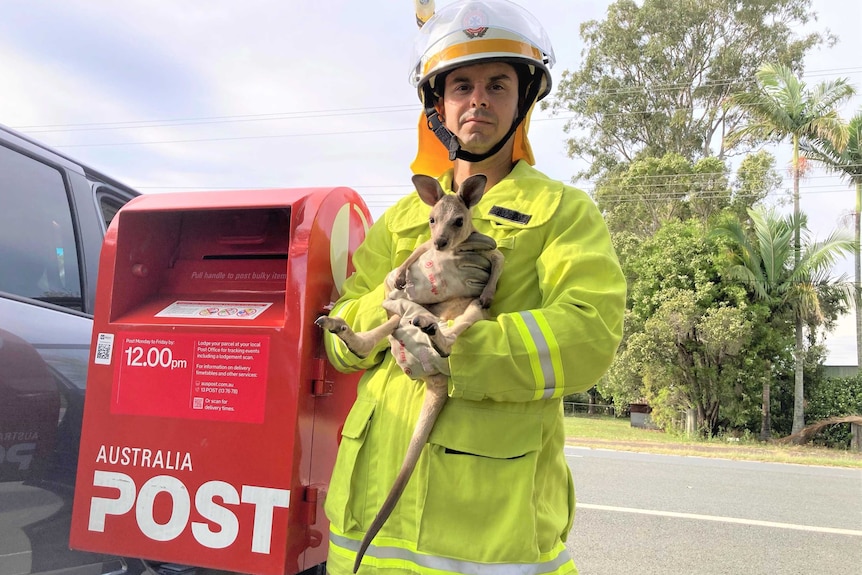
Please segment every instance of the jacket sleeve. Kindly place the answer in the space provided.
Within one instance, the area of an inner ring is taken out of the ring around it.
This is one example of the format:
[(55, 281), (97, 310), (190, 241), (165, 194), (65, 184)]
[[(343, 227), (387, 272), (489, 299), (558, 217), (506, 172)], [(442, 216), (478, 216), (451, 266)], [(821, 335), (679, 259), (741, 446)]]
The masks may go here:
[(589, 389), (598, 381), (610, 365), (621, 339), (625, 302), (626, 284), (605, 223), (592, 201), (586, 198), (554, 215), (531, 241), (542, 242), (540, 254), (535, 261), (519, 261), (517, 247), (508, 254), (504, 266), (535, 266), (540, 305), (527, 309), (504, 309), (492, 320), (477, 322), (456, 340), (450, 359), (451, 378), (450, 391), (452, 396), (471, 400), (526, 401), (561, 397)]
[[(384, 323), (389, 315), (381, 305), (385, 296), (384, 279), (389, 271), (392, 258), (391, 235), (388, 231), (384, 217), (372, 225), (363, 241), (353, 254), (353, 262), (355, 271), (344, 284), (344, 293), (337, 301), (329, 315), (344, 319), (355, 332), (365, 331)], [(351, 372), (370, 368), (381, 362), (388, 347), (388, 338), (384, 338), (366, 358), (360, 358), (348, 350), (345, 344), (333, 334), (326, 332), (323, 337), (327, 356), (334, 367), (341, 372)]]

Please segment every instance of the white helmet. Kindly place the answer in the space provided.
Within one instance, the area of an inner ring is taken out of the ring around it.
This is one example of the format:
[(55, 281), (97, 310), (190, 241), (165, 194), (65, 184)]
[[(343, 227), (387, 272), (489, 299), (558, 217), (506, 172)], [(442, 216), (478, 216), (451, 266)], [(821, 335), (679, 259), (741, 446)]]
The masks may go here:
[[(430, 128), (450, 151), (450, 159), (461, 158), (470, 161), (479, 161), (497, 152), (513, 133), (533, 105), (547, 95), (551, 88), (550, 68), (556, 62), (549, 38), (540, 23), (526, 10), (507, 0), (458, 0), (436, 12), (421, 28), (414, 43), (409, 80), (416, 88), (424, 107)], [(456, 138), (443, 127), (433, 107), (440, 94), (438, 76), (454, 69), (475, 64), (498, 61), (510, 63), (518, 70), (521, 101), (518, 116), (510, 131), (499, 144), (487, 153), (479, 156), (460, 150)]]
[(528, 12), (519, 6), (507, 0), (487, 0), (479, 1), (459, 0), (436, 12), (433, 17), (422, 26), (414, 43), (411, 61), (410, 83), (419, 89), (419, 96), (424, 100), (423, 88), (428, 85), (434, 88), (434, 79), (438, 74), (463, 66), (492, 61), (501, 61), (527, 65), (532, 74), (540, 74), (540, 87), (536, 99), (540, 100), (548, 94), (551, 87), (550, 68), (556, 61), (549, 38), (540, 23)]

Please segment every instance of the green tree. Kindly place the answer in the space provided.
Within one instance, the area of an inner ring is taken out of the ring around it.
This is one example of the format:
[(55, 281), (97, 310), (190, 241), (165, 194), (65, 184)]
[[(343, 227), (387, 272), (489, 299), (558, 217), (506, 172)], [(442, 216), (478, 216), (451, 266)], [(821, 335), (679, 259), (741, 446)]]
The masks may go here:
[(694, 216), (704, 222), (728, 208), (744, 216), (746, 209), (777, 188), (781, 181), (774, 169), (774, 159), (769, 153), (762, 151), (747, 156), (742, 162), (732, 182), (730, 171), (723, 161), (715, 157), (709, 157), (693, 162), (675, 153), (669, 153), (660, 158), (644, 157), (603, 176), (595, 188), (594, 197), (607, 222), (612, 235), (652, 236), (663, 224), (672, 221), (684, 221)]
[[(775, 315), (791, 310), (794, 320), (794, 404), (792, 433), (804, 428), (804, 359), (805, 355), (803, 325), (813, 330), (826, 321), (823, 302), (826, 298), (835, 296), (835, 280), (829, 277), (829, 273), (837, 258), (853, 250), (852, 240), (835, 233), (822, 242), (795, 243), (794, 238), (808, 239), (805, 214), (783, 217), (764, 209), (752, 209), (748, 211), (751, 221), (750, 230), (737, 220), (725, 220), (712, 230), (715, 235), (727, 237), (731, 242), (731, 265), (725, 270), (728, 277), (739, 281), (749, 289), (755, 301), (765, 302)], [(770, 411), (770, 380), (766, 377), (763, 381), (763, 421), (760, 438), (767, 440), (771, 432)], [(830, 310), (834, 315), (836, 307), (830, 305)]]
[(577, 176), (590, 178), (645, 156), (659, 157), (672, 152), (691, 160), (713, 155), (722, 158), (729, 149), (722, 135), (736, 128), (742, 119), (741, 112), (721, 105), (729, 95), (750, 88), (750, 81), (761, 62), (778, 61), (798, 68), (809, 49), (835, 38), (818, 33), (802, 34), (796, 33), (817, 16), (811, 9), (812, 0), (779, 0), (738, 2), (734, 0), (642, 0), (618, 0), (609, 6), (605, 20), (584, 22), (579, 31), (585, 45), (581, 66), (573, 71), (563, 71), (554, 96), (543, 105), (557, 113), (574, 113), (564, 128), (572, 137), (567, 141), (569, 156), (585, 159), (590, 167)]
[(629, 302), (624, 343), (607, 377), (598, 387), (604, 397), (612, 397), (619, 408), (640, 398), (648, 399), (657, 422), (666, 427), (684, 410), (693, 409), (697, 415), (698, 428), (705, 433), (717, 432), (721, 409), (741, 396), (736, 387), (749, 385), (752, 379), (747, 368), (756, 347), (749, 343), (755, 326), (747, 305), (745, 291), (737, 285), (721, 283), (718, 265), (719, 246), (713, 238), (704, 239), (706, 225), (695, 217), (684, 222), (672, 221), (667, 223), (652, 237), (624, 243), (624, 268), (630, 279)]
[(862, 109), (848, 122), (848, 138), (846, 146), (840, 147), (827, 139), (819, 139), (803, 146), (803, 152), (806, 157), (822, 163), (831, 171), (840, 175), (848, 180), (850, 184), (855, 186), (856, 198), (854, 216), (854, 266), (855, 286), (854, 299), (856, 318), (856, 332), (857, 366), (862, 366), (862, 262), (860, 262), (860, 213), (862, 213)]
[[(657, 421), (671, 422), (676, 406), (681, 403), (696, 412), (696, 427), (709, 436), (717, 434), (721, 404), (731, 394), (732, 384), (739, 374), (739, 363), (737, 359), (744, 346), (748, 346), (753, 328), (743, 308), (725, 306), (713, 301), (702, 302), (700, 293), (693, 291), (680, 291), (666, 294), (667, 298), (645, 324), (643, 344), (652, 361), (644, 361), (644, 375), (646, 395), (654, 406), (654, 415)], [(670, 414), (661, 413), (672, 397)]]
[[(755, 91), (734, 93), (727, 100), (727, 108), (744, 112), (747, 122), (729, 133), (726, 139), (730, 142), (775, 140), (780, 141), (790, 137), (792, 148), (792, 161), (794, 215), (799, 216), (799, 190), (802, 167), (800, 160), (800, 147), (802, 142), (826, 141), (839, 150), (845, 146), (849, 136), (847, 127), (840, 119), (836, 107), (854, 95), (856, 91), (845, 78), (822, 82), (811, 90), (788, 66), (766, 63), (756, 73), (757, 87)], [(797, 236), (795, 245), (799, 245)]]
[[(848, 138), (847, 128), (839, 118), (836, 107), (856, 92), (845, 78), (823, 82), (811, 89), (795, 75), (788, 66), (767, 63), (761, 66), (756, 75), (758, 88), (754, 91), (734, 93), (728, 100), (727, 108), (742, 110), (748, 119), (748, 123), (728, 134), (728, 141), (737, 142), (752, 138), (759, 140), (781, 140), (790, 137), (792, 146), (792, 159), (794, 219), (801, 220), (799, 194), (801, 174), (800, 149), (801, 142), (818, 140), (831, 142), (836, 147), (844, 147)], [(795, 391), (793, 433), (804, 427), (803, 405), (804, 394), (803, 371), (803, 315), (797, 314), (796, 321)], [(795, 267), (799, 267), (801, 253), (800, 234), (803, 227), (796, 225), (793, 230), (793, 250)]]

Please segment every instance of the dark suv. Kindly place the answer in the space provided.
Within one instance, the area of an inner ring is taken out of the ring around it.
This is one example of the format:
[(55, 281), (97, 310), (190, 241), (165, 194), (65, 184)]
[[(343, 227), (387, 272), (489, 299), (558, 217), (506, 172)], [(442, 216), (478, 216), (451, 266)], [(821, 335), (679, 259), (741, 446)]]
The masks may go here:
[(133, 189), (7, 128), (0, 126), (0, 575), (56, 572), (93, 574), (137, 572), (143, 568), (140, 562), (69, 550), (69, 531), (91, 332), (99, 252), (107, 225), (119, 208), (137, 194)]

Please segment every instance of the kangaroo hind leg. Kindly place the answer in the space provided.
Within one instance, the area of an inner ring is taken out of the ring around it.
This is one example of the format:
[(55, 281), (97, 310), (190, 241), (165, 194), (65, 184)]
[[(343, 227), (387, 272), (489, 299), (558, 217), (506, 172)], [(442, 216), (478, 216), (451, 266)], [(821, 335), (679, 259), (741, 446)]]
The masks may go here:
[(352, 330), (343, 319), (324, 316), (320, 317), (314, 322), (320, 327), (332, 333), (341, 339), (352, 353), (361, 358), (367, 357), (378, 343), (392, 333), (397, 327), (400, 321), (400, 316), (393, 315), (384, 323), (379, 326), (367, 331), (357, 333)]

